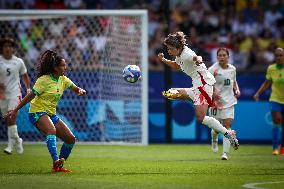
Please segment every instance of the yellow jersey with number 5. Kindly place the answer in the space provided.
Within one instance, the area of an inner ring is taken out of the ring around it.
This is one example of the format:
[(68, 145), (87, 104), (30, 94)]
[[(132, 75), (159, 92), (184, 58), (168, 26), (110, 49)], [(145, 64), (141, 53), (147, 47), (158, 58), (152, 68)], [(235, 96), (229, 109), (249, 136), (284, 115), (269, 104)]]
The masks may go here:
[(52, 74), (48, 75), (44, 75), (38, 78), (32, 90), (36, 97), (31, 101), (30, 106), (29, 113), (41, 112), (45, 112), (49, 115), (53, 115), (56, 114), (56, 107), (65, 89), (67, 88), (71, 89), (74, 85), (74, 84), (69, 78), (65, 76), (60, 76), (57, 81), (53, 76)]
[(266, 79), (272, 82), (272, 90), (269, 101), (272, 101), (284, 104), (284, 66), (280, 67), (276, 65), (278, 64), (273, 64), (268, 67), (266, 75)]

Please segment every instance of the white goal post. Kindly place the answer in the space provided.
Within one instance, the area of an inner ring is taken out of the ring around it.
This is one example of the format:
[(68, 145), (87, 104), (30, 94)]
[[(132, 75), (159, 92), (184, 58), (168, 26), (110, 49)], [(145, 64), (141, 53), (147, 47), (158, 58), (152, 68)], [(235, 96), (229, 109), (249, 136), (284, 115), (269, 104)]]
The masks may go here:
[[(47, 49), (54, 49), (65, 58), (71, 70), (67, 75), (73, 82), (87, 90), (87, 96), (79, 98), (70, 92), (66, 91), (58, 105), (57, 114), (71, 129), (79, 142), (114, 144), (127, 144), (148, 145), (148, 15), (147, 10), (0, 10), (0, 37), (13, 37), (17, 44), (15, 54), (24, 60), (33, 85), (36, 79), (35, 68), (40, 53)], [(41, 142), (45, 138), (28, 122), (28, 105), (20, 110), (17, 122), (19, 133), (25, 142)], [(134, 64), (140, 66), (142, 73), (142, 77), (137, 83), (133, 84), (124, 81), (122, 75), (123, 68), (130, 64)], [(6, 141), (6, 131), (0, 125), (0, 141)]]

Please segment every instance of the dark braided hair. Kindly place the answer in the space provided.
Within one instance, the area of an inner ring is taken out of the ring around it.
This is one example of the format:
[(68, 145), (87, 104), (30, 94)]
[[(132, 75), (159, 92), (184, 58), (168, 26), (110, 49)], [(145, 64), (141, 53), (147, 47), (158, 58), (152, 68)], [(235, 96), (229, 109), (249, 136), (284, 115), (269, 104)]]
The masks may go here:
[(39, 62), (37, 66), (37, 78), (38, 78), (44, 75), (47, 75), (53, 72), (55, 67), (57, 67), (60, 63), (63, 58), (63, 57), (60, 56), (55, 52), (51, 50), (46, 50), (41, 56)]
[(164, 41), (164, 44), (168, 46), (168, 45), (174, 47), (178, 49), (183, 48), (186, 44), (186, 37), (183, 32), (176, 32), (169, 34)]

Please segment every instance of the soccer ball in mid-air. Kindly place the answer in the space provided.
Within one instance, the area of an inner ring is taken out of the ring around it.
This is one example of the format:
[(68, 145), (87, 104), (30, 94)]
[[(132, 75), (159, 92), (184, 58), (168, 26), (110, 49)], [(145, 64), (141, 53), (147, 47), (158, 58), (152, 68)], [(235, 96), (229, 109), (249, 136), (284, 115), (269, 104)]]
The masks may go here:
[(136, 65), (130, 65), (126, 66), (123, 70), (123, 76), (124, 80), (130, 83), (134, 83), (137, 82), (140, 77), (141, 77), (141, 73), (140, 68)]

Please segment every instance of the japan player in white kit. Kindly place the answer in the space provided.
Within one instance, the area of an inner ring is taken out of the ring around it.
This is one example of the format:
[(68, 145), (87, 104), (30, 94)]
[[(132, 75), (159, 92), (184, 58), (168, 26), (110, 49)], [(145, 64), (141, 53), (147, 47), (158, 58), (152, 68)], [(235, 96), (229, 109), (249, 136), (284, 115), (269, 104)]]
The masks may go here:
[[(0, 93), (1, 91), (0, 100), (0, 107), (2, 115), (3, 116), (9, 111), (14, 109), (20, 101), (22, 96), (21, 93), (20, 76), (22, 76), (23, 82), (28, 92), (30, 92), (30, 82), (25, 65), (22, 59), (19, 58), (14, 55), (14, 48), (15, 44), (14, 40), (9, 38), (5, 38), (0, 40)], [(12, 154), (13, 148), (15, 146), (18, 153), (20, 154), (24, 151), (22, 143), (22, 139), (19, 137), (16, 122), (16, 118), (12, 118), (8, 117), (10, 118), (5, 118), (5, 122), (8, 127), (8, 146), (3, 150), (7, 154)]]
[(197, 121), (205, 125), (219, 133), (221, 133), (227, 138), (236, 151), (239, 146), (238, 140), (237, 140), (235, 135), (235, 131), (231, 130), (227, 130), (218, 120), (210, 116), (206, 116), (207, 111), (209, 106), (213, 106), (213, 102), (212, 98), (213, 92), (213, 86), (216, 82), (213, 75), (208, 71), (203, 61), (201, 56), (197, 56), (191, 49), (186, 46), (186, 41), (185, 36), (183, 32), (175, 32), (168, 35), (164, 41), (164, 43), (168, 50), (169, 55), (176, 57), (174, 61), (164, 58), (164, 53), (159, 53), (158, 56), (161, 61), (174, 69), (181, 70), (185, 73), (192, 78), (193, 88), (172, 88), (167, 91), (163, 92), (163, 94), (166, 98), (173, 99), (191, 99), (193, 102)]
[[(215, 97), (217, 97), (219, 103), (217, 107), (210, 107), (208, 112), (210, 116), (214, 117), (220, 121), (228, 130), (231, 130), (232, 123), (234, 118), (234, 105), (237, 104), (237, 99), (240, 95), (240, 92), (238, 84), (236, 80), (236, 68), (232, 65), (228, 63), (229, 59), (229, 53), (228, 49), (224, 48), (219, 48), (217, 51), (217, 58), (218, 62), (217, 62), (208, 68), (209, 72), (213, 75), (216, 81), (214, 85), (214, 89)], [(223, 160), (227, 160), (230, 148), (230, 141), (225, 137), (223, 137), (223, 152), (221, 158)], [(212, 129), (211, 131), (212, 149), (215, 154), (218, 150), (218, 132)]]

